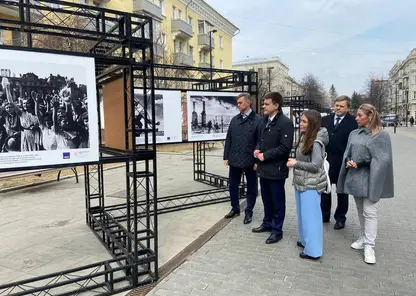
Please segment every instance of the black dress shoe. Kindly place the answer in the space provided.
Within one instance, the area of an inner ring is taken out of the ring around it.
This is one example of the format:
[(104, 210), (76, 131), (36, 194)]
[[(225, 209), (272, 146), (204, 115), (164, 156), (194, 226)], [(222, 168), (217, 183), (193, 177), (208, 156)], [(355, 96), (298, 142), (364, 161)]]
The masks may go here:
[(240, 216), (240, 212), (239, 212), (232, 210), (226, 215), (225, 214), (225, 218), (229, 219), (232, 218), (237, 217), (235, 216)]
[(247, 215), (246, 215), (243, 222), (245, 224), (250, 224), (252, 221), (252, 217)]
[(304, 245), (300, 242), (302, 241), (297, 241), (297, 246), (303, 248), (304, 248)]
[(312, 257), (302, 252), (299, 254), (299, 256), (300, 258), (305, 259), (313, 260), (317, 260), (321, 257)]
[(266, 244), (271, 244), (279, 242), (283, 237), (282, 235), (273, 234), (273, 232), (266, 241)]
[(257, 233), (269, 232), (272, 230), (269, 228), (267, 228), (263, 226), (259, 226), (261, 227), (254, 228), (253, 227), (252, 232)]
[(339, 230), (344, 228), (345, 226), (345, 222), (336, 222), (334, 226), (334, 229)]

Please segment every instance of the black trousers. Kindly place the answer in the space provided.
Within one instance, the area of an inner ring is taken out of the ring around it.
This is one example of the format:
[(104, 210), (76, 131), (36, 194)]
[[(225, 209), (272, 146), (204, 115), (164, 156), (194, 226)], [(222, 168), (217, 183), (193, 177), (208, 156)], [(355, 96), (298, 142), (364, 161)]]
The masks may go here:
[(264, 217), (263, 221), (262, 226), (266, 228), (271, 229), (271, 232), (279, 236), (283, 235), (283, 230), (282, 230), (285, 217), (286, 210), (285, 201), (286, 203), (285, 186), (285, 180), (275, 180), (260, 178), (261, 191), (264, 208)]
[(239, 187), (241, 180), (242, 175), (244, 171), (246, 179), (247, 185), (247, 190), (246, 195), (247, 205), (245, 210), (245, 214), (252, 217), (254, 208), (256, 201), (258, 189), (257, 182), (257, 177), (256, 172), (253, 167), (247, 168), (239, 168), (229, 166), (229, 186), (230, 198), (232, 210), (236, 212), (240, 212), (239, 195)]
[[(338, 200), (337, 201), (337, 206), (335, 212), (334, 217), (337, 222), (343, 222), (345, 223), (349, 205), (348, 194), (343, 194), (338, 193), (337, 196)], [(321, 196), (321, 207), (323, 219), (323, 221), (327, 221), (330, 219), (331, 213), (332, 193), (328, 194), (322, 193)]]

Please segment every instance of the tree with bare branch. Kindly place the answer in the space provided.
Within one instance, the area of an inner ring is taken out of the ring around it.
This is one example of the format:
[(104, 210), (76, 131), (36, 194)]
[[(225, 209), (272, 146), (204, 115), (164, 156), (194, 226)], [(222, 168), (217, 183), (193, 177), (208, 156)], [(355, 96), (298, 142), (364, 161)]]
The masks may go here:
[(319, 104), (324, 107), (329, 106), (329, 104), (324, 86), (323, 82), (320, 81), (320, 79), (311, 73), (308, 73), (302, 78), (301, 83), (302, 88), (305, 96), (305, 100), (309, 100)]
[(383, 112), (387, 111), (387, 107), (389, 92), (388, 80), (382, 75), (378, 76), (373, 73), (371, 73), (365, 83), (364, 90), (364, 102), (369, 103), (376, 107), (380, 111), (378, 112)]

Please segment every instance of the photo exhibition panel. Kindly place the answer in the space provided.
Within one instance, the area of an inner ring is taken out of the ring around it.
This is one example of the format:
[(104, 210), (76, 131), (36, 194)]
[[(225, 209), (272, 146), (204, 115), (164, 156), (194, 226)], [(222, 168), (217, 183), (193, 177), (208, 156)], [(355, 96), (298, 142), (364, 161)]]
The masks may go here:
[(237, 107), (237, 97), (239, 93), (223, 92), (187, 92), (187, 99), (188, 121), (188, 141), (224, 140), (226, 136), (231, 119), (240, 112)]
[(6, 49), (0, 49), (1, 80), (0, 91), (0, 169), (10, 168), (21, 168), (98, 161), (99, 157), (97, 104), (95, 74), (95, 64), (92, 58)]
[[(155, 90), (155, 122), (156, 142), (157, 144), (166, 143), (176, 143), (182, 141), (182, 123), (181, 100), (181, 91), (161, 90)], [(134, 122), (136, 131), (136, 144), (140, 145), (145, 143), (145, 134), (144, 130), (147, 122), (147, 130), (152, 129), (152, 107), (150, 94), (147, 94), (147, 105), (145, 106), (143, 91), (142, 89), (135, 89), (135, 118)], [(148, 131), (148, 143), (152, 144), (152, 134)], [(147, 112), (143, 112), (146, 107)]]

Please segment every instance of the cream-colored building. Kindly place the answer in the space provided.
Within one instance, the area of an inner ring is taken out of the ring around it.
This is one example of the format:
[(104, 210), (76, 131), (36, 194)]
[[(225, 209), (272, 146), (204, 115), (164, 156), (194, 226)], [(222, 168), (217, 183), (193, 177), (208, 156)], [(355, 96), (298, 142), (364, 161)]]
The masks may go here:
[(155, 23), (154, 28), (154, 37), (156, 42), (155, 55), (159, 62), (169, 64), (178, 64), (192, 66), (197, 66), (206, 68), (210, 67), (210, 57), (212, 57), (212, 67), (222, 69), (231, 69), (232, 65), (232, 39), (239, 29), (206, 2), (202, 0), (133, 0), (133, 12), (151, 15), (154, 19)]
[(302, 95), (302, 88), (301, 84), (296, 81), (293, 77), (289, 76), (286, 77), (285, 95), (288, 96), (295, 96)]
[(299, 83), (297, 83), (295, 79), (289, 76), (289, 69), (288, 65), (284, 64), (279, 57), (271, 57), (273, 58), (251, 59), (244, 60), (233, 64), (233, 70), (254, 71), (258, 72), (259, 91), (263, 93), (270, 91), (277, 91), (286, 96), (299, 95), (301, 91)]
[[(133, 13), (148, 15), (154, 19), (155, 56), (157, 62), (162, 63), (205, 67), (210, 68), (210, 56), (212, 56), (212, 68), (232, 69), (232, 39), (239, 29), (206, 2), (202, 0), (70, 0), (66, 2), (73, 2)], [(0, 16), (15, 19), (19, 18), (17, 9), (10, 9), (0, 5)], [(3, 31), (0, 37), (4, 43), (11, 44), (13, 39), (11, 32)], [(50, 4), (55, 8), (60, 5)]]
[(406, 115), (406, 109), (408, 112), (408, 119), (411, 116), (416, 116), (416, 49), (413, 49), (405, 60), (397, 61), (389, 73), (390, 94), (388, 104), (391, 113), (395, 113), (396, 105), (396, 97), (397, 99), (397, 115), (399, 115), (401, 119), (405, 119)]

